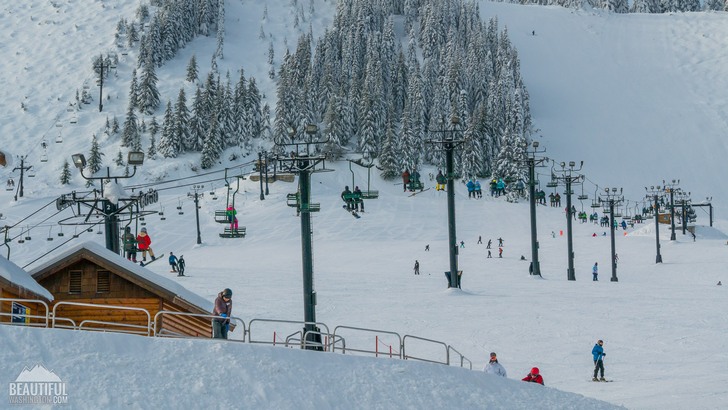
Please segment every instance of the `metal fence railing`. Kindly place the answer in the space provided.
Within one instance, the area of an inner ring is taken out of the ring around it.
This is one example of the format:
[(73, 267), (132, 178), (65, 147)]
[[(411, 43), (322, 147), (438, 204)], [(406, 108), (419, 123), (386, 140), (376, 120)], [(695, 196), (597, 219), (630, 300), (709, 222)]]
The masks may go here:
[[(472, 369), (472, 362), (455, 348), (441, 341), (410, 335), (401, 336), (398, 332), (341, 325), (335, 327), (332, 333), (326, 323), (271, 319), (252, 319), (246, 324), (240, 317), (228, 317), (235, 331), (228, 333), (228, 341), (306, 349), (336, 352), (343, 354), (352, 353), (450, 365)], [(164, 327), (165, 317), (190, 318), (199, 318), (202, 324), (220, 317), (215, 315), (172, 311), (159, 311), (152, 317), (147, 309), (132, 307), (64, 301), (55, 302), (52, 309), (43, 300), (0, 298), (0, 317), (12, 317), (25, 319), (0, 323), (6, 325), (13, 325), (134, 334), (147, 336), (177, 338), (191, 338), (195, 337)], [(73, 319), (58, 315), (63, 306), (90, 307), (97, 309), (104, 309), (137, 312), (142, 316), (141, 324), (87, 319), (77, 324)], [(34, 304), (44, 307), (45, 314), (2, 312), (2, 302)], [(363, 346), (362, 339), (368, 342), (370, 347)], [(264, 337), (266, 330), (270, 332), (270, 336)], [(433, 349), (442, 352), (442, 354), (433, 353)], [(209, 338), (213, 335), (196, 337), (199, 338)], [(37, 323), (32, 323), (28, 319), (34, 319)], [(283, 338), (279, 337), (284, 334), (288, 334)]]

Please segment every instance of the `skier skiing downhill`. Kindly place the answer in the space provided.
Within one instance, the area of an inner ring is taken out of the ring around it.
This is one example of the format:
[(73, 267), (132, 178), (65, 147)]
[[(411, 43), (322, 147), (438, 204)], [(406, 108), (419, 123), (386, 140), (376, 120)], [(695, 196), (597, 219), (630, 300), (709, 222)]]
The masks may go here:
[[(599, 339), (592, 350), (593, 360), (595, 365), (593, 377), (592, 381), (607, 381), (604, 377), (604, 371), (603, 358), (606, 354), (603, 349), (603, 341)], [(601, 374), (601, 378), (597, 379), (597, 374), (599, 370)]]

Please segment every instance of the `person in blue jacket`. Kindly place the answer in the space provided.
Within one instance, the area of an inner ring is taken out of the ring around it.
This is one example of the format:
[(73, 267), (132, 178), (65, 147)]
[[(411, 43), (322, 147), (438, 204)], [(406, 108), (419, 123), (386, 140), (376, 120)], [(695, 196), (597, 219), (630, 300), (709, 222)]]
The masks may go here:
[[(593, 381), (606, 381), (604, 377), (604, 372), (603, 357), (607, 355), (604, 353), (603, 344), (603, 340), (598, 340), (593, 349), (592, 348), (592, 353), (595, 366), (594, 371), (593, 377)], [(601, 374), (601, 378), (597, 379), (598, 370)]]
[(467, 189), (469, 198), (473, 197), (474, 199), (475, 195), (475, 187), (474, 183), (472, 179), (470, 179), (466, 184)]

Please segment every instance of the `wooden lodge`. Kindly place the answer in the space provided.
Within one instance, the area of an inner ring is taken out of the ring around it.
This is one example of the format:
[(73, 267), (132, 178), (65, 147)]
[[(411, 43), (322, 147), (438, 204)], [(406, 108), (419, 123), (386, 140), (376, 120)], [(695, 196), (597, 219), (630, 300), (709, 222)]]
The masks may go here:
[(93, 242), (85, 242), (63, 252), (30, 271), (31, 277), (52, 294), (51, 311), (55, 310), (55, 327), (69, 326), (89, 330), (118, 331), (147, 335), (162, 334), (172, 336), (197, 337), (211, 337), (211, 320), (206, 318), (164, 313), (155, 319), (159, 311), (209, 315), (213, 306), (211, 302), (193, 293), (174, 281), (152, 272)]
[(12, 262), (0, 256), (0, 299), (14, 299), (13, 301), (5, 300), (0, 301), (0, 323), (28, 324), (45, 326), (45, 320), (33, 316), (46, 316), (46, 306), (53, 300), (53, 296), (33, 279), (30, 274)]

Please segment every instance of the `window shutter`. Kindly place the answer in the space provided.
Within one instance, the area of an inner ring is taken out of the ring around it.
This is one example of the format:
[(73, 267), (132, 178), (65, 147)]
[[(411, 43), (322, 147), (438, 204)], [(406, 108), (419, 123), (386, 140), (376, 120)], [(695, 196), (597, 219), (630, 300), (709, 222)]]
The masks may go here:
[(110, 292), (110, 271), (97, 271), (97, 293), (106, 293)]
[(82, 279), (81, 281), (82, 275), (82, 271), (70, 271), (69, 290), (69, 294), (80, 294), (82, 290), (82, 285), (81, 287)]

